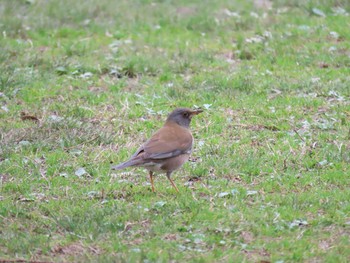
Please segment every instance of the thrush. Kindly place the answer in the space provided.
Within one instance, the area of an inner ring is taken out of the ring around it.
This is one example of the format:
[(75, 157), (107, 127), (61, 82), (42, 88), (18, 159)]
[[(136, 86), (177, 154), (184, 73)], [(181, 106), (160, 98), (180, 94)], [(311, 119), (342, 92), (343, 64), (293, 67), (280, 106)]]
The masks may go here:
[(171, 178), (171, 174), (178, 169), (188, 160), (192, 150), (193, 142), (193, 137), (191, 131), (189, 129), (192, 117), (202, 112), (201, 109), (193, 110), (186, 108), (178, 108), (169, 114), (163, 127), (153, 134), (153, 136), (140, 147), (129, 160), (110, 168), (114, 170), (118, 170), (130, 167), (144, 167), (149, 171), (149, 175), (152, 188), (152, 191), (155, 192), (153, 177), (154, 172), (158, 172), (165, 173), (168, 180), (178, 193), (178, 189)]

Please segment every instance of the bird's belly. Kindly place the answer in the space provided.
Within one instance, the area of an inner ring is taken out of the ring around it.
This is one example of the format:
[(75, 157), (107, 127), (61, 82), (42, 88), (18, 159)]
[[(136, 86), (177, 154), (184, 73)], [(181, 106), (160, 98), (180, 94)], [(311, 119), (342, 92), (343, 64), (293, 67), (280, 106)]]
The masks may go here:
[(152, 162), (153, 161), (149, 162), (148, 162), (143, 165), (144, 167), (145, 168), (150, 171), (155, 172), (163, 171), (161, 167), (162, 167), (162, 163)]
[(168, 172), (171, 171), (173, 171), (179, 169), (188, 159), (190, 155), (191, 154), (183, 154), (178, 156), (166, 159), (162, 164), (161, 169)]
[(149, 161), (141, 166), (145, 168), (150, 171), (155, 172), (171, 172), (180, 168), (188, 159), (190, 155), (191, 154), (183, 154), (178, 156), (164, 159), (160, 159)]

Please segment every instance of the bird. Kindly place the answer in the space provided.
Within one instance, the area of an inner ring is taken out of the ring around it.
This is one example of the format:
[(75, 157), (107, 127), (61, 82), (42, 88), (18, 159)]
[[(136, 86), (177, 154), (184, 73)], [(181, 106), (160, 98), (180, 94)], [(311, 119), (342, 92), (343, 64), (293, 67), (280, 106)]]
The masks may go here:
[(155, 172), (165, 173), (167, 178), (178, 193), (179, 191), (171, 177), (172, 173), (179, 168), (188, 160), (191, 153), (194, 140), (190, 129), (190, 125), (192, 117), (203, 112), (203, 109), (175, 108), (168, 116), (163, 126), (151, 136), (151, 138), (142, 145), (127, 161), (111, 167), (112, 170), (120, 170), (129, 167), (143, 167), (148, 170), (152, 189), (152, 192), (155, 192), (153, 177)]

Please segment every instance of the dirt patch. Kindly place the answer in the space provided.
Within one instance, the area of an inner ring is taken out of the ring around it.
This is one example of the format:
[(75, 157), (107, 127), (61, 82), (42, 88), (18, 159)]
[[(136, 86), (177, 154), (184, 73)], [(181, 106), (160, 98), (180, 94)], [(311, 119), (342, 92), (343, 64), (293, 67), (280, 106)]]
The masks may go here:
[(0, 174), (0, 184), (3, 184), (9, 181), (10, 180), (10, 176), (7, 174)]
[(254, 0), (254, 6), (259, 9), (267, 10), (272, 8), (272, 2), (269, 0)]
[(221, 53), (216, 55), (215, 57), (220, 60), (225, 61), (231, 66), (231, 70), (236, 70), (240, 64), (240, 60), (241, 61), (238, 57), (237, 59), (235, 55), (233, 52), (224, 52), (226, 53)]
[(87, 253), (90, 254), (101, 254), (102, 252), (100, 248), (89, 246), (84, 245), (80, 242), (76, 242), (76, 243), (69, 244), (64, 246), (59, 245), (53, 248), (52, 251), (54, 254), (73, 255), (82, 255)]
[(271, 262), (267, 259), (270, 257), (270, 253), (265, 249), (257, 249), (253, 250), (245, 250), (243, 251), (247, 257), (249, 262)]
[(325, 240), (321, 240), (318, 245), (320, 249), (325, 251), (329, 250), (329, 249), (331, 246), (329, 241)]
[(108, 87), (98, 86), (92, 86), (88, 87), (88, 90), (93, 93), (97, 93), (98, 94), (103, 93), (108, 91)]
[(242, 231), (240, 235), (242, 238), (244, 242), (244, 243), (248, 244), (252, 242), (254, 239), (254, 235), (250, 232), (246, 231)]
[(187, 7), (183, 6), (185, 7), (178, 7), (176, 10), (176, 14), (180, 16), (190, 16), (194, 15), (197, 11), (196, 8), (192, 7)]
[(124, 232), (128, 232), (130, 230), (135, 226), (137, 227), (141, 226), (141, 228), (146, 229), (148, 229), (150, 225), (150, 220), (146, 219), (148, 220), (144, 220), (140, 222), (139, 221), (135, 222), (126, 222), (125, 225), (123, 232), (124, 234)]
[(175, 241), (179, 239), (179, 236), (176, 234), (166, 234), (163, 238), (164, 240)]

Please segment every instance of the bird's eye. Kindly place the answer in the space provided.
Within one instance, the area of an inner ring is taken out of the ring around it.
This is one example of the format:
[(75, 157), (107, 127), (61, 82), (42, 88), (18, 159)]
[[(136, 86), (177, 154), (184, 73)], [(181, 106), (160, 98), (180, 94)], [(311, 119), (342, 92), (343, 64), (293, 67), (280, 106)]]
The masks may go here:
[(187, 118), (189, 117), (189, 113), (188, 112), (184, 112), (183, 115), (186, 119)]

